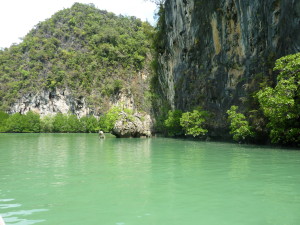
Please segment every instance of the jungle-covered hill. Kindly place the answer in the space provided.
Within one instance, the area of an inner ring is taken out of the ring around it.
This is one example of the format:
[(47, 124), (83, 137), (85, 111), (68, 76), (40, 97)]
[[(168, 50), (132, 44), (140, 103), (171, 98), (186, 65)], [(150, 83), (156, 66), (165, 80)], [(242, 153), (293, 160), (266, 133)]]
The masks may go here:
[(43, 89), (68, 89), (74, 97), (84, 96), (89, 107), (97, 108), (98, 112), (107, 109), (107, 100), (122, 90), (132, 94), (138, 107), (143, 109), (146, 104), (143, 98), (148, 86), (147, 73), (149, 76), (149, 67), (151, 55), (150, 37), (153, 33), (153, 29), (150, 24), (134, 17), (120, 16), (98, 9), (93, 5), (76, 3), (70, 8), (61, 10), (45, 21), (39, 23), (24, 37), (22, 42), (0, 51), (0, 110), (7, 111), (14, 102), (25, 94), (38, 92)]

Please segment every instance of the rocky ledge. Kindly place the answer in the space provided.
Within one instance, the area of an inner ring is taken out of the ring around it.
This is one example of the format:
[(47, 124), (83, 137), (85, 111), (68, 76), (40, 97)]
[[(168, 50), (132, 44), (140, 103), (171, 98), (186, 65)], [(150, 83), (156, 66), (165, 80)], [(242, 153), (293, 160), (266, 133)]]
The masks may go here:
[(140, 137), (151, 137), (152, 129), (152, 121), (149, 115), (140, 113), (136, 113), (132, 115), (130, 115), (122, 111), (119, 118), (116, 122), (114, 127), (112, 131), (112, 134), (119, 138)]

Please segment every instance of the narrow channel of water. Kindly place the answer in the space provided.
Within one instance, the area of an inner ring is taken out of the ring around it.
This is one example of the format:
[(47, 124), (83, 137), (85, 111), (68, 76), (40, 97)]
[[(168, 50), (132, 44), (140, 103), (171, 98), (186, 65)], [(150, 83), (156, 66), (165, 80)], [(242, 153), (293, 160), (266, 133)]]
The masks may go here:
[(100, 141), (95, 134), (0, 134), (0, 212), (7, 225), (27, 225), (31, 224), (52, 225), (197, 225), (246, 225), (261, 224), (296, 225), (300, 223), (300, 151), (254, 146), (247, 146), (224, 143), (213, 143), (161, 138), (145, 139), (124, 139), (108, 138)]

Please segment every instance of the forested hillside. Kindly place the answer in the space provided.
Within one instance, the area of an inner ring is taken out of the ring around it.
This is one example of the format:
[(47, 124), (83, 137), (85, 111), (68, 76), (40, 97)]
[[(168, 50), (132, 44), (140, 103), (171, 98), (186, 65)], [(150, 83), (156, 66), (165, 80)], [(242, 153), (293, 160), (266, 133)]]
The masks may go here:
[(111, 13), (97, 9), (92, 4), (88, 5), (76, 3), (71, 8), (60, 11), (47, 20), (36, 25), (23, 39), (21, 43), (0, 51), (0, 110), (9, 111), (12, 104), (26, 94), (34, 95), (42, 90), (53, 90), (57, 89), (68, 90), (73, 98), (85, 98), (88, 107), (92, 108), (95, 115), (107, 110), (111, 106), (107, 105), (108, 100), (120, 92), (128, 93), (133, 96), (137, 108), (143, 109), (147, 107), (143, 97), (148, 88), (149, 72), (149, 64), (151, 55), (149, 38), (154, 30), (149, 24), (134, 17), (117, 16)]

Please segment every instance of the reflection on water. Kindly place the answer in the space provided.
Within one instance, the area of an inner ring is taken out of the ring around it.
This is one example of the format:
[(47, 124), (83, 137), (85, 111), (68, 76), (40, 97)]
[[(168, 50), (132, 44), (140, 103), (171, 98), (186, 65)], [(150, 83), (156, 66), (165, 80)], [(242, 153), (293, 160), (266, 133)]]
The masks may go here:
[(122, 139), (108, 138), (100, 141), (96, 134), (0, 134), (0, 212), (8, 225), (25, 225), (38, 223), (45, 225), (61, 224), (66, 225), (86, 224), (129, 225), (140, 225), (161, 224), (165, 225), (220, 224), (300, 224), (300, 216), (298, 212), (300, 207), (300, 152), (269, 149), (255, 146), (245, 146), (223, 143), (212, 143), (159, 138), (147, 139)]
[(244, 179), (249, 173), (249, 162), (250, 164), (249, 154), (244, 151), (240, 150), (241, 151), (235, 151), (232, 155), (231, 164), (231, 168), (229, 171), (229, 176), (233, 179)]

